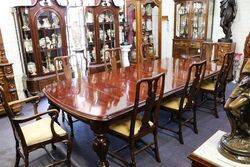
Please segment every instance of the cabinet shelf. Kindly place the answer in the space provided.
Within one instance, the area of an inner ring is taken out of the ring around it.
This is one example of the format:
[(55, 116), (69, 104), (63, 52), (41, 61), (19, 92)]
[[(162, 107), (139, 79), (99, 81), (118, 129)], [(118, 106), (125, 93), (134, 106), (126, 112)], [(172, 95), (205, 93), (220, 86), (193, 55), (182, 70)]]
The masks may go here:
[(40, 49), (41, 52), (47, 52), (52, 51), (61, 50), (62, 48), (60, 46), (59, 48), (45, 49)]

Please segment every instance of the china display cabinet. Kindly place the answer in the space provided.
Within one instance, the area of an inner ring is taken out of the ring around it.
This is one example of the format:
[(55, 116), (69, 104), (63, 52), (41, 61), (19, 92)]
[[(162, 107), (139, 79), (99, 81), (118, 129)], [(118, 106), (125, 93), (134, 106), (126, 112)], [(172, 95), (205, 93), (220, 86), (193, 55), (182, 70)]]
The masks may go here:
[(201, 46), (204, 41), (211, 41), (212, 37), (213, 16), (214, 10), (214, 0), (175, 0), (175, 20), (174, 27), (173, 52), (173, 56), (180, 57), (187, 57), (187, 56), (200, 54)]
[[(129, 26), (128, 31), (128, 42), (133, 45), (132, 46), (131, 50), (130, 57), (131, 62), (141, 61), (143, 59), (143, 55), (140, 55), (140, 49), (142, 44), (153, 44), (153, 45), (151, 52), (153, 52), (155, 56), (155, 58), (157, 58), (161, 57), (161, 20), (162, 16), (161, 9), (161, 1), (159, 0), (152, 0), (136, 1), (126, 0), (127, 20)], [(138, 5), (139, 7), (141, 9), (138, 9)], [(140, 56), (140, 58), (137, 57)]]
[[(13, 70), (11, 62), (10, 64), (5, 55), (5, 52), (2, 39), (1, 32), (0, 33), (0, 84), (3, 88), (5, 92), (7, 101), (9, 102), (13, 101), (18, 100), (18, 97), (15, 83)], [(19, 104), (12, 106), (14, 112), (19, 112), (21, 109), (21, 105)], [(3, 107), (1, 103), (1, 96), (0, 99), (0, 115), (4, 114), (5, 112)]]
[(66, 8), (58, 4), (56, 0), (39, 0), (35, 1), (33, 6), (28, 6), (16, 7), (16, 16), (20, 34), (21, 47), (23, 54), (24, 66), (26, 71), (27, 79), (27, 89), (30, 94), (40, 94), (45, 85), (50, 83), (55, 80), (55, 68), (53, 64), (53, 59), (58, 56), (67, 55), (67, 51), (66, 30), (65, 20)]
[(90, 61), (89, 66), (90, 72), (92, 69), (99, 71), (103, 70), (105, 68), (104, 61), (104, 53), (106, 49), (118, 47), (120, 46), (120, 36), (122, 36), (120, 33), (122, 19), (120, 17), (120, 8), (113, 3), (113, 1), (103, 1), (101, 0), (97, 6), (87, 6), (85, 10), (85, 21), (86, 41), (87, 39), (86, 46), (86, 54)]

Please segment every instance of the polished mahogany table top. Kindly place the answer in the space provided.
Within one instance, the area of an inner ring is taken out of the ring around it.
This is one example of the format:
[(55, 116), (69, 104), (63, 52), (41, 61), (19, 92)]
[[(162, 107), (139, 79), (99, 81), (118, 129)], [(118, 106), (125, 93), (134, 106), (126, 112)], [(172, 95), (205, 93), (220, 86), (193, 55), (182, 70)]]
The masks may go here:
[[(45, 95), (52, 103), (78, 119), (100, 121), (107, 121), (113, 118), (126, 113), (130, 111), (134, 105), (135, 91), (135, 87), (136, 83), (139, 79), (156, 75), (163, 72), (166, 73), (164, 96), (165, 98), (179, 90), (183, 89), (186, 79), (189, 66), (196, 60), (186, 59), (168, 58), (161, 60), (157, 60), (150, 62), (146, 62), (119, 69), (116, 71), (103, 72), (89, 75), (80, 79), (74, 79), (71, 81), (63, 81), (59, 83), (54, 83), (45, 87), (44, 90)], [(207, 67), (205, 77), (211, 77), (218, 73), (220, 66), (213, 62), (207, 62)]]

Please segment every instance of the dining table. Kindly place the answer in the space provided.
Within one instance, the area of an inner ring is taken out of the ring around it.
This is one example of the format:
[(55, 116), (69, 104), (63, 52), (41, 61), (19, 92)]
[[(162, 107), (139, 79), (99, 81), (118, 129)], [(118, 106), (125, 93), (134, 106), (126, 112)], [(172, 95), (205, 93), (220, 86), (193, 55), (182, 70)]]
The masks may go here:
[[(111, 122), (117, 121), (132, 112), (135, 98), (136, 82), (141, 79), (154, 76), (161, 73), (165, 73), (164, 98), (165, 99), (183, 89), (187, 78), (188, 70), (190, 65), (201, 60), (195, 59), (165, 58), (152, 61), (146, 61), (112, 71), (106, 71), (89, 75), (79, 78), (74, 78), (69, 81), (64, 80), (47, 85), (43, 90), (44, 93), (47, 98), (51, 108), (61, 109), (68, 114), (90, 125), (90, 127), (95, 136), (93, 143), (93, 149), (96, 153), (99, 159), (96, 165), (105, 167), (110, 165), (107, 159), (107, 155), (109, 147), (109, 141), (106, 136), (109, 130), (109, 126)], [(207, 61), (205, 76), (206, 79), (217, 75), (221, 66), (215, 62)]]

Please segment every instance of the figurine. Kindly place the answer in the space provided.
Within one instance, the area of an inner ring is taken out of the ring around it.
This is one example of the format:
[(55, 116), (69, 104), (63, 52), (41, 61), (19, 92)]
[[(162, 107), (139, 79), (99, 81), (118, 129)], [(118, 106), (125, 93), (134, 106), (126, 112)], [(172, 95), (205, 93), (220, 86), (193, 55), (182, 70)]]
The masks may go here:
[(46, 49), (46, 43), (45, 38), (41, 38), (39, 41), (39, 43), (40, 47), (44, 49), (45, 47)]
[(225, 37), (218, 40), (220, 42), (232, 42), (232, 38), (231, 40), (232, 34), (231, 27), (234, 20), (236, 16), (237, 11), (236, 7), (236, 3), (235, 0), (221, 0), (220, 10), (221, 8), (220, 14), (220, 18), (221, 18), (220, 22), (220, 26), (221, 26), (225, 35)]
[(56, 16), (54, 16), (53, 19), (52, 27), (55, 28), (59, 28), (60, 27), (59, 24), (60, 21), (58, 17)]
[(51, 42), (53, 45), (54, 46), (58, 45), (57, 44), (57, 34), (54, 34), (54, 32), (51, 36), (52, 39)]
[(87, 12), (86, 15), (86, 23), (93, 23), (94, 21), (93, 14), (91, 12)]
[(51, 49), (51, 45), (52, 43), (49, 37), (47, 35), (45, 38), (46, 43), (46, 47), (49, 49)]
[(27, 36), (26, 36), (24, 41), (24, 45), (26, 52), (33, 52), (32, 40), (27, 38)]
[(28, 72), (32, 75), (36, 75), (36, 66), (34, 62), (29, 62), (28, 64), (27, 62)]
[(63, 47), (62, 46), (62, 40), (61, 35), (58, 35), (57, 41), (58, 39), (57, 43), (58, 41), (57, 46), (59, 48)]
[(43, 23), (42, 27), (48, 29), (52, 28), (51, 27), (51, 25), (48, 18), (43, 18), (42, 21), (43, 19)]
[(226, 103), (224, 107), (229, 121), (231, 126), (231, 133), (223, 136), (220, 141), (219, 150), (222, 154), (230, 159), (241, 163), (248, 164), (250, 163), (250, 58), (243, 68), (242, 74), (246, 76), (241, 80), (239, 85), (234, 89)]

